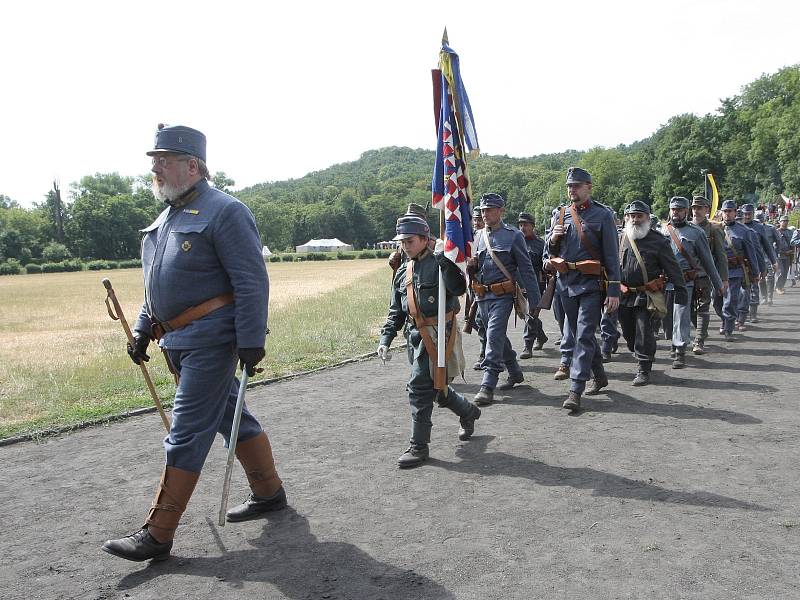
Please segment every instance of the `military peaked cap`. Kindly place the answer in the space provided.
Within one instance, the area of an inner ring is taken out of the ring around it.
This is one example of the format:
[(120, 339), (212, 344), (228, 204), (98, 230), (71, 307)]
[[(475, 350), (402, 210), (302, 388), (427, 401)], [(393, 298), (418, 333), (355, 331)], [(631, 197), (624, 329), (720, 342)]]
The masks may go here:
[(680, 196), (675, 196), (670, 199), (669, 204), (669, 208), (689, 208), (689, 202), (687, 198)]
[(692, 200), (691, 206), (702, 206), (710, 209), (710, 203), (708, 199), (703, 196), (694, 196)]
[(502, 196), (496, 193), (485, 193), (480, 199), (479, 209), (494, 208), (503, 208), (505, 205), (505, 201)]
[(741, 211), (744, 213), (754, 213), (754, 208), (753, 204), (748, 203), (741, 205)]
[(645, 202), (641, 200), (634, 200), (629, 204), (625, 207), (624, 214), (637, 213), (642, 213), (650, 215), (651, 211), (650, 206)]
[(414, 215), (404, 215), (397, 220), (396, 227), (396, 231), (397, 235), (392, 240), (399, 241), (416, 235), (428, 237), (430, 233), (430, 229), (428, 223), (421, 217)]
[(530, 213), (526, 212), (520, 212), (518, 218), (518, 223), (522, 223), (524, 222), (529, 223), (535, 225), (535, 221), (533, 216)]
[(721, 210), (735, 210), (737, 209), (737, 205), (735, 201), (733, 200), (724, 200), (721, 206)]
[(568, 169), (566, 182), (567, 184), (576, 183), (592, 183), (592, 178), (590, 174), (585, 170), (581, 168), (577, 167), (571, 167)]
[(180, 125), (172, 126), (166, 126), (160, 123), (156, 134), (154, 148), (146, 154), (152, 156), (155, 154), (165, 152), (185, 154), (193, 156), (206, 162), (206, 138), (203, 133), (195, 129)]

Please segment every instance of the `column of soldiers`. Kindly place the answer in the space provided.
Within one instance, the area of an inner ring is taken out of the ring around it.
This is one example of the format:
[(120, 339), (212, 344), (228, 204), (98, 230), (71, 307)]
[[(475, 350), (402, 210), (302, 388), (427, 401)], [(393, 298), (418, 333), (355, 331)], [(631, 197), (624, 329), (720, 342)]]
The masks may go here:
[[(788, 229), (788, 216), (781, 217), (777, 228), (754, 221), (752, 204), (743, 205), (738, 223), (736, 202), (727, 199), (721, 206), (722, 225), (708, 221), (709, 202), (703, 197), (693, 198), (694, 223), (688, 222), (689, 201), (681, 196), (670, 199), (670, 220), (658, 231), (647, 203), (636, 200), (625, 207), (625, 225), (619, 230), (613, 211), (592, 199), (592, 177), (585, 169), (570, 167), (565, 181), (570, 202), (554, 210), (546, 238), (537, 237), (533, 215), (520, 212), (516, 228), (504, 223), (505, 199), (496, 193), (484, 193), (473, 215), (475, 252), (466, 265), (467, 278), (444, 253), (444, 242), (432, 237), (426, 209), (413, 203), (396, 224), (396, 238), (403, 250), (392, 255), (392, 297), (376, 354), (386, 362), (393, 339), (403, 329), (411, 371), (407, 387), (411, 416), (410, 445), (397, 461), (400, 468), (416, 467), (428, 459), (434, 405), (449, 409), (459, 417), (458, 439), (470, 440), (483, 407), (493, 404), (495, 389), (509, 389), (525, 380), (506, 329), (513, 310), (525, 320), (522, 359), (531, 358), (548, 340), (537, 311), (545, 289), (554, 291), (552, 306), (560, 331), (560, 365), (553, 378), (570, 382), (563, 408), (579, 410), (583, 394), (599, 394), (609, 383), (603, 364), (615, 350), (620, 323), (627, 346), (639, 363), (633, 386), (648, 385), (656, 351), (654, 320), (672, 316), (666, 329), (673, 342), (673, 368), (683, 368), (689, 343), (694, 354), (704, 354), (712, 304), (722, 320), (721, 335), (732, 342), (734, 327), (744, 331), (746, 318), (756, 323), (760, 299), (771, 305), (773, 290), (782, 295), (800, 246), (800, 232)], [(252, 377), (264, 356), (270, 287), (254, 217), (244, 204), (209, 185), (205, 136), (194, 128), (161, 125), (151, 151), (154, 195), (165, 203), (164, 211), (145, 231), (142, 247), (145, 297), (127, 352), (136, 364), (149, 360), (149, 344), (158, 343), (178, 381), (168, 435), (164, 438), (165, 460), (155, 496), (142, 526), (133, 534), (106, 541), (102, 550), (130, 561), (161, 560), (168, 558), (177, 529), (217, 433), (232, 444), (251, 488), (247, 498), (224, 515), (229, 523), (259, 518), (288, 506), (267, 433), (246, 406), (236, 408), (240, 383), (235, 374), (238, 365)], [(480, 388), (472, 403), (449, 385), (465, 366), (456, 315), (465, 292), (473, 306), (467, 318), (482, 339), (477, 368), (483, 372)], [(444, 348), (436, 346), (440, 282), (444, 284), (445, 322)], [(231, 440), (233, 420), (240, 420), (237, 439)], [(440, 352), (447, 358), (446, 368), (438, 368)], [(689, 340), (692, 321), (698, 329), (694, 340)], [(667, 306), (666, 289), (671, 290), (672, 305)], [(499, 384), (501, 372), (508, 371), (507, 379)], [(603, 346), (596, 339), (600, 327)]]

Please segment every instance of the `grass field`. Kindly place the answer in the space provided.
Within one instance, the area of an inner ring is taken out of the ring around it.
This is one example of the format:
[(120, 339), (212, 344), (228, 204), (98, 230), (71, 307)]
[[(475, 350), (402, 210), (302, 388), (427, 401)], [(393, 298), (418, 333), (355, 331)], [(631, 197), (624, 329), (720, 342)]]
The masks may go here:
[[(74, 423), (152, 404), (139, 370), (125, 353), (125, 336), (120, 323), (110, 320), (104, 304), (105, 292), (100, 279), (109, 277), (131, 326), (136, 319), (143, 295), (141, 269), (0, 277), (0, 437)], [(386, 315), (390, 275), (385, 259), (340, 262), (268, 263), (270, 279), (270, 333), (266, 345), (265, 372), (256, 378), (269, 378), (329, 364), (375, 349), (378, 329)], [(161, 399), (170, 403), (175, 387), (158, 350), (151, 346), (149, 369)]]

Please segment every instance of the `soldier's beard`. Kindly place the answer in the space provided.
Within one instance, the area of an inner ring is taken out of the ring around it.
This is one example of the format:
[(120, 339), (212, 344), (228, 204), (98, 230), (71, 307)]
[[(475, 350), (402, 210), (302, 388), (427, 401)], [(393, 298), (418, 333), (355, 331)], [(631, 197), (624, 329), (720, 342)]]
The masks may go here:
[(629, 220), (625, 225), (625, 229), (627, 234), (629, 235), (635, 240), (641, 239), (646, 236), (650, 229), (649, 223), (635, 224)]
[(165, 182), (163, 185), (158, 183), (157, 178), (154, 176), (151, 183), (151, 188), (154, 195), (157, 199), (165, 203), (170, 203), (181, 197), (191, 186), (185, 184), (183, 185), (170, 185)]

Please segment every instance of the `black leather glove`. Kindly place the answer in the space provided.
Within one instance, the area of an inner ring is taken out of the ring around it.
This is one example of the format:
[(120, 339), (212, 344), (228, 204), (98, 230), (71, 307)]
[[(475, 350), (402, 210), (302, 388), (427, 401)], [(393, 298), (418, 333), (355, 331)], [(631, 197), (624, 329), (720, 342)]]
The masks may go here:
[(247, 375), (252, 378), (256, 373), (256, 365), (265, 357), (265, 352), (264, 348), (238, 348), (238, 356), (240, 360), (240, 365), (243, 370), (246, 369)]
[(137, 332), (134, 336), (134, 345), (128, 342), (127, 347), (127, 351), (132, 361), (138, 365), (143, 361), (147, 362), (150, 358), (146, 351), (151, 340), (149, 336), (143, 333)]

